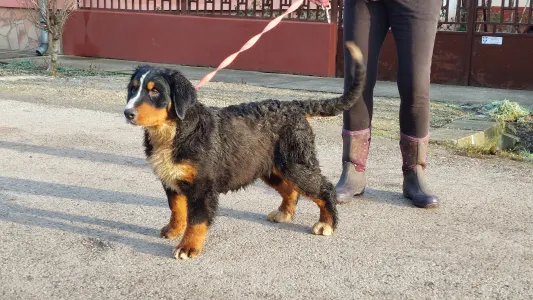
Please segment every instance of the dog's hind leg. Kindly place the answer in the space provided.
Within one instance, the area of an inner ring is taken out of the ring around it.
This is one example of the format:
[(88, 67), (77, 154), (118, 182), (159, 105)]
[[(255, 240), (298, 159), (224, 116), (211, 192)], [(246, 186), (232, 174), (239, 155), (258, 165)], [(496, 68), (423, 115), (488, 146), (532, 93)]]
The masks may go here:
[(338, 219), (337, 215), (336, 206), (336, 193), (333, 184), (326, 179), (323, 175), (320, 189), (320, 193), (316, 196), (309, 194), (304, 195), (309, 198), (319, 206), (320, 212), (320, 217), (318, 222), (312, 227), (312, 232), (317, 235), (331, 235), (336, 228)]
[(276, 167), (279, 172), (278, 176), (287, 182), (291, 183), (295, 191), (316, 203), (320, 210), (320, 216), (319, 221), (314, 225), (312, 230), (314, 234), (321, 235), (331, 235), (336, 228), (337, 222), (336, 199), (336, 192), (334, 187), (321, 172), (316, 154), (314, 139), (314, 135), (309, 124), (305, 120), (297, 121), (291, 124), (292, 128), (286, 131), (280, 137), (279, 146), (275, 154), (275, 163)]
[(314, 166), (294, 165), (291, 169), (287, 170), (286, 176), (296, 185), (296, 188), (302, 195), (311, 200), (319, 207), (320, 213), (319, 221), (312, 227), (312, 232), (317, 235), (331, 235), (336, 228), (338, 220), (336, 206), (336, 192), (332, 183), (320, 173), (320, 169)]
[(278, 209), (271, 212), (268, 216), (268, 220), (273, 222), (284, 223), (289, 223), (292, 219), (295, 213), (296, 207), (297, 202), (299, 197), (299, 194), (295, 188), (294, 184), (284, 179), (278, 175), (276, 171), (272, 171), (274, 172), (268, 176), (262, 177), (262, 180), (268, 185), (277, 191), (282, 197), (282, 202)]

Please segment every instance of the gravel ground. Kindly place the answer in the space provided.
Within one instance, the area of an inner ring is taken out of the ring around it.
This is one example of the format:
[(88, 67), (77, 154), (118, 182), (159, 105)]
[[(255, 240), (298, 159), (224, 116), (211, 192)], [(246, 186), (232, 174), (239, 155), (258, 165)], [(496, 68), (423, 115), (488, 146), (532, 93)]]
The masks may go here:
[[(168, 222), (168, 210), (162, 189), (143, 159), (141, 131), (124, 123), (122, 115), (126, 77), (60, 79), (26, 78), (14, 80), (4, 77), (0, 84), (0, 276), (0, 299), (354, 299), (531, 299), (533, 295), (533, 169), (530, 164), (494, 158), (484, 160), (454, 155), (442, 147), (431, 146), (428, 173), (434, 191), (440, 196), (442, 206), (434, 211), (413, 208), (401, 195), (400, 154), (396, 140), (379, 137), (373, 139), (368, 165), (368, 189), (364, 196), (339, 207), (339, 229), (331, 238), (310, 235), (310, 227), (318, 219), (318, 209), (309, 201), (299, 201), (296, 218), (292, 224), (270, 224), (265, 216), (281, 202), (277, 193), (258, 182), (244, 191), (222, 195), (217, 219), (209, 232), (203, 254), (196, 259), (183, 262), (170, 258), (176, 242), (158, 238), (159, 229)], [(298, 99), (331, 95), (212, 83), (200, 90), (201, 100), (212, 106), (264, 98)], [(335, 183), (340, 174), (340, 118), (312, 120), (323, 174)], [(393, 120), (398, 103), (392, 99), (378, 99), (376, 121)]]
[[(44, 76), (34, 76), (22, 74), (15, 75), (4, 70), (5, 78), (1, 84), (0, 97), (7, 96), (18, 100), (57, 105), (67, 105), (71, 107), (96, 110), (108, 112), (120, 112), (125, 102), (124, 89), (128, 80), (128, 76), (111, 76), (101, 77), (97, 76), (73, 78), (62, 78), (54, 79)], [(214, 106), (224, 106), (244, 102), (273, 98), (284, 100), (318, 98), (327, 98), (337, 96), (337, 94), (322, 93), (258, 87), (244, 84), (236, 84), (212, 82), (204, 86), (198, 91), (200, 100), (207, 105)], [(375, 102), (375, 116), (373, 126), (374, 134), (389, 137), (396, 137), (399, 131), (398, 120), (399, 103), (397, 99), (376, 97)], [(434, 128), (440, 127), (456, 119), (465, 116), (464, 112), (453, 106), (443, 103), (433, 102), (431, 106), (432, 117), (430, 125)], [(323, 122), (342, 125), (342, 115), (330, 118), (313, 120), (316, 122)], [(40, 86), (37, 91), (34, 86)]]

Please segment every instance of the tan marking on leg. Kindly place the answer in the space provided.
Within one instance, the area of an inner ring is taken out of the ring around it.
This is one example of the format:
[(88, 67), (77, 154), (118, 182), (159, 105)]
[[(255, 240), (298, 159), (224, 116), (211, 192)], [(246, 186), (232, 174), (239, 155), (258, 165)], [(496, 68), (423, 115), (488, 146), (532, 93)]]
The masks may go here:
[[(282, 197), (282, 202), (278, 209), (271, 212), (268, 216), (267, 219), (273, 222), (283, 223), (287, 223), (291, 221), (295, 213), (296, 207), (296, 202), (298, 198), (299, 194), (292, 183), (282, 178), (282, 182), (278, 185), (272, 185), (266, 181), (263, 182), (275, 189)], [(282, 176), (275, 174), (277, 176), (283, 178)], [(276, 171), (278, 174), (280, 173)]]
[[(283, 179), (283, 183), (288, 183), (296, 193), (296, 194), (300, 194), (308, 198), (314, 202), (319, 206), (320, 211), (320, 215), (319, 222), (315, 223), (312, 229), (312, 232), (317, 235), (330, 235), (334, 232), (333, 223), (333, 219), (334, 219), (332, 215), (326, 207), (326, 202), (323, 200), (317, 198), (311, 197), (302, 192), (297, 186), (293, 184), (289, 181), (287, 181), (280, 171), (274, 168), (272, 172), (275, 175)], [(297, 202), (295, 198), (294, 203)]]
[(138, 113), (135, 121), (142, 126), (159, 126), (165, 123), (168, 117), (168, 112), (166, 108), (157, 108), (145, 102), (144, 102), (136, 108)]
[(185, 233), (180, 243), (174, 251), (174, 257), (177, 259), (184, 259), (193, 258), (199, 255), (203, 248), (204, 243), (208, 228), (207, 223), (202, 223), (193, 225), (189, 224), (188, 225), (185, 231)]
[(278, 209), (278, 210), (273, 211), (268, 215), (268, 219), (273, 222), (283, 223), (287, 223), (291, 221), (295, 213), (296, 205), (296, 201), (299, 195), (297, 191), (293, 189), (292, 191), (288, 190), (285, 191), (281, 190), (280, 192), (279, 188), (275, 188), (279, 192), (282, 197), (282, 202)]
[(320, 210), (320, 215), (319, 222), (315, 223), (312, 229), (312, 232), (317, 235), (330, 235), (334, 232), (333, 223), (333, 216), (330, 212), (326, 207), (326, 202), (323, 200), (305, 195), (303, 195), (311, 200), (316, 203)]
[(169, 239), (173, 239), (180, 235), (184, 232), (187, 225), (187, 196), (179, 194), (170, 199), (169, 200), (171, 214), (169, 222), (166, 226), (162, 228), (160, 236)]
[(320, 211), (320, 217), (319, 221), (322, 222), (332, 225), (333, 225), (333, 217), (332, 215), (326, 207), (326, 205), (325, 201), (320, 199), (309, 197), (307, 197), (317, 204), (318, 207), (319, 205)]

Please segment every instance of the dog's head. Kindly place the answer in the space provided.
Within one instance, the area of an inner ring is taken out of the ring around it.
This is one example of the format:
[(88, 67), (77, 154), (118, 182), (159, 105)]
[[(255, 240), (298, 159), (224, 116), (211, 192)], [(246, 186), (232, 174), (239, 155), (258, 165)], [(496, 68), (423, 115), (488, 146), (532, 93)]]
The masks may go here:
[(132, 75), (128, 84), (127, 91), (127, 103), (124, 110), (124, 115), (129, 123), (146, 127), (158, 126), (170, 120), (184, 120), (187, 110), (196, 102), (196, 91), (190, 82), (179, 71), (166, 69), (162, 69), (144, 65), (137, 68)]

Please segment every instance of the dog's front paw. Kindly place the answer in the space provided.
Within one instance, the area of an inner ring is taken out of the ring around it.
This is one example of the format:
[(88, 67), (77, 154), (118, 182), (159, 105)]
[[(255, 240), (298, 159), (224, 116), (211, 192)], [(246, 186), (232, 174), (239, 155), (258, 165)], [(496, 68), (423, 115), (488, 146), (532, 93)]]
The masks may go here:
[(170, 225), (172, 224), (168, 224), (162, 228), (160, 232), (160, 237), (166, 238), (169, 239), (175, 239), (175, 238), (183, 233), (185, 229), (185, 226), (182, 226), (174, 227)]
[(272, 211), (267, 217), (271, 222), (283, 223), (287, 223), (291, 222), (292, 218), (292, 215), (286, 212), (278, 211), (280, 210), (274, 210), (276, 211)]
[(175, 249), (173, 254), (176, 259), (186, 259), (193, 258), (199, 255), (202, 251), (208, 227), (206, 222), (198, 224), (189, 224), (180, 243)]
[(202, 249), (200, 248), (196, 248), (192, 245), (183, 245), (179, 244), (175, 249), (173, 254), (176, 259), (186, 259), (193, 258), (197, 256), (201, 253)]
[(322, 222), (318, 222), (313, 226), (312, 230), (313, 234), (317, 235), (321, 235), (328, 236), (333, 234), (333, 230), (332, 226), (326, 223)]

